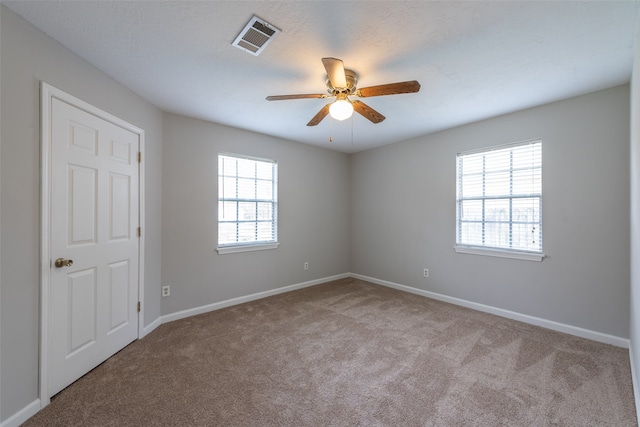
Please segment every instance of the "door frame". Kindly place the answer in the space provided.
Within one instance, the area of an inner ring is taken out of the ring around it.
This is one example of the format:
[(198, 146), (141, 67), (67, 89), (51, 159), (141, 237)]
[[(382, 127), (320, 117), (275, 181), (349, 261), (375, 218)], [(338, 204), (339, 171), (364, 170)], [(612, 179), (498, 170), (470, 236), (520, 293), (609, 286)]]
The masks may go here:
[[(127, 130), (138, 135), (138, 153), (144, 152), (144, 130), (46, 83), (41, 80), (40, 85), (40, 193), (41, 199), (40, 260), (40, 310), (39, 393), (41, 410), (51, 402), (48, 390), (49, 362), (49, 350), (48, 346), (49, 332), (49, 305), (50, 297), (49, 292), (51, 269), (50, 236), (51, 226), (50, 222), (51, 196), (51, 145), (52, 105), (53, 99), (58, 99), (77, 108)], [(141, 233), (138, 242), (138, 299), (140, 306), (138, 316), (137, 339), (143, 338), (144, 334), (144, 233)], [(138, 216), (139, 226), (144, 231), (144, 221), (145, 217), (144, 208), (144, 162), (140, 160), (138, 164)]]

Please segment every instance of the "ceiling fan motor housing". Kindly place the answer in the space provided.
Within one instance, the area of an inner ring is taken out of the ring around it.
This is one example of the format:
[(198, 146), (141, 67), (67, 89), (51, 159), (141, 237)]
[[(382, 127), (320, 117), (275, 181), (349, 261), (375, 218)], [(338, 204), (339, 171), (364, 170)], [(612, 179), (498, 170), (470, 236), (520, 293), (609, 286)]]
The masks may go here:
[(348, 69), (344, 69), (347, 86), (346, 88), (334, 88), (331, 84), (328, 76), (326, 80), (327, 90), (333, 97), (340, 93), (343, 93), (347, 95), (351, 95), (355, 93), (356, 89), (358, 76), (356, 72)]

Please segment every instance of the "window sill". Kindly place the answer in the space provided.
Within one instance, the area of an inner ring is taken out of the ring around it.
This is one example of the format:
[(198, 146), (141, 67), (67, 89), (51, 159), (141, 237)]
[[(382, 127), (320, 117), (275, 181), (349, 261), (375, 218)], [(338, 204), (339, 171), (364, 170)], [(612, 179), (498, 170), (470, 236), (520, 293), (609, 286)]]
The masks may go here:
[(279, 245), (279, 243), (275, 242), (273, 243), (249, 244), (244, 245), (230, 246), (219, 247), (216, 249), (219, 255), (234, 253), (254, 251), (273, 249), (276, 249)]
[(495, 249), (475, 247), (463, 246), (456, 245), (454, 248), (457, 253), (471, 254), (475, 255), (490, 256), (523, 260), (534, 261), (540, 262), (544, 259), (545, 255), (541, 253)]

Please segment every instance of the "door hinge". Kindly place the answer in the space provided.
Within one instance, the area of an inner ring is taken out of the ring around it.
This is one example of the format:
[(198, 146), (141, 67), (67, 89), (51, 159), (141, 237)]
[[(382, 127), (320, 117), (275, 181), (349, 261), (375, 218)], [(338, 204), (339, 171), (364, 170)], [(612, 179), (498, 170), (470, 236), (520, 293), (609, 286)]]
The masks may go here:
[(138, 163), (141, 163), (142, 159), (142, 153), (140, 152), (138, 152)]
[(137, 232), (138, 237), (142, 237), (141, 236), (142, 231), (141, 233), (141, 227), (138, 227)]
[(137, 303), (137, 312), (139, 313), (141, 310), (141, 303), (139, 300)]

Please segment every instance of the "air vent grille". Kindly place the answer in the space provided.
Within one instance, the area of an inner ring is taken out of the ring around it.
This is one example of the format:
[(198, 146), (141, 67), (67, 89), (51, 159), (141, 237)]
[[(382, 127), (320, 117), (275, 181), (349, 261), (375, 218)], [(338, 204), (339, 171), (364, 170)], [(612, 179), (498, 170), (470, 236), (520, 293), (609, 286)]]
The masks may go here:
[(255, 16), (254, 15), (233, 42), (232, 45), (256, 56), (260, 54), (276, 35), (280, 33), (281, 30), (261, 19)]

